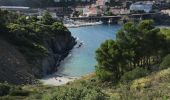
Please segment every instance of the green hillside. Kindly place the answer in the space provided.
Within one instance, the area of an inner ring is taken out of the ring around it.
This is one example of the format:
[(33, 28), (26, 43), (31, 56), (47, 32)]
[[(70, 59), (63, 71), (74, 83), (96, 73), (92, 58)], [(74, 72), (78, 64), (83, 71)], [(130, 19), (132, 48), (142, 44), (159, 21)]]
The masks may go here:
[[(74, 82), (69, 83), (66, 85), (58, 87), (44, 86), (40, 85), (32, 86), (16, 86), (4, 85), (4, 89), (6, 87), (15, 88), (15, 90), (11, 90), (7, 92), (5, 96), (1, 97), (1, 100), (10, 100), (11, 97), (14, 100), (65, 100), (137, 100), (135, 99), (142, 100), (169, 100), (170, 98), (170, 68), (156, 72), (154, 72), (149, 75), (148, 76), (136, 79), (127, 84), (120, 83), (116, 85), (114, 85), (110, 83), (104, 82), (104, 83), (98, 80), (94, 74), (88, 75)], [(0, 85), (0, 95), (1, 95), (3, 88), (2, 90), (2, 85)]]

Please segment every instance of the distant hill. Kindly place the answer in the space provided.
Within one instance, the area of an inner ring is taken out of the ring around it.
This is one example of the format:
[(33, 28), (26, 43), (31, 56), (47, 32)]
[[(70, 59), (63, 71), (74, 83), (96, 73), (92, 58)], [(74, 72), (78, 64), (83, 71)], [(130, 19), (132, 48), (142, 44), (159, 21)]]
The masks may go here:
[(53, 0), (0, 0), (0, 5), (3, 6), (1, 5), (6, 6), (22, 6), (37, 7), (42, 7), (51, 6), (55, 3), (54, 2)]
[(67, 3), (63, 1), (64, 2), (57, 3), (53, 1), (55, 0), (0, 0), (0, 6), (23, 6), (36, 7), (40, 7), (41, 8), (51, 6), (65, 6), (76, 5), (87, 4), (87, 2), (85, 2), (83, 3), (74, 1), (74, 0), (70, 2), (67, 2)]

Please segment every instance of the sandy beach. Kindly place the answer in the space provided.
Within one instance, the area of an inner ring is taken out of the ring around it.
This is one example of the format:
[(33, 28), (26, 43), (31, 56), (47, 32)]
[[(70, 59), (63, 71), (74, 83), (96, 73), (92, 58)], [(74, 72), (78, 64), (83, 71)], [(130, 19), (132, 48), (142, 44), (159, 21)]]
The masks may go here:
[(40, 83), (41, 81), (43, 85), (47, 85), (58, 86), (66, 84), (71, 81), (75, 81), (74, 80), (79, 78), (74, 77), (70, 77), (62, 75), (57, 74), (56, 72), (55, 74), (47, 76), (42, 79), (40, 79)]

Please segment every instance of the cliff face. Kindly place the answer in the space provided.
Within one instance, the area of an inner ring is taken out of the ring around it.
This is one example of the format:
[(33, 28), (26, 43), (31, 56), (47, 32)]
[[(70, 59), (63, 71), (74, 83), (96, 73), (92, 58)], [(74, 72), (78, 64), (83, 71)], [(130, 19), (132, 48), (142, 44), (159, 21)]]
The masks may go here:
[(62, 33), (62, 35), (58, 34), (54, 36), (52, 36), (44, 37), (44, 46), (47, 50), (48, 51), (48, 55), (41, 59), (36, 59), (35, 63), (29, 63), (26, 58), (16, 47), (16, 46), (11, 44), (7, 42), (3, 39), (0, 39), (0, 82), (6, 82), (16, 84), (18, 84), (33, 83), (34, 79), (43, 77), (45, 75), (50, 74), (56, 71), (57, 71), (57, 67), (59, 66), (61, 60), (65, 58), (68, 54), (71, 49), (73, 48), (76, 43), (75, 39), (72, 37), (70, 32), (69, 31), (67, 32)]
[(7, 82), (17, 84), (32, 83), (32, 79), (33, 80), (35, 79), (33, 75), (31, 73), (30, 66), (25, 59), (21, 53), (12, 45), (8, 43), (2, 39), (0, 39), (0, 82)]
[(37, 17), (31, 16), (29, 17), (12, 12), (9, 12), (4, 10), (0, 10), (0, 44), (0, 82), (4, 82), (6, 81), (10, 83), (20, 84), (25, 83), (32, 83), (33, 79), (44, 77), (42, 76), (55, 72), (53, 71), (57, 71), (57, 67), (59, 66), (60, 61), (66, 57), (69, 52), (73, 47), (76, 43), (75, 39), (71, 36), (71, 34), (67, 28), (61, 23), (52, 18), (52, 16), (47, 12), (43, 15), (41, 19), (35, 18)]
[(43, 76), (49, 74), (53, 73), (53, 72), (57, 71), (57, 67), (59, 66), (61, 60), (62, 60), (68, 55), (69, 51), (73, 48), (76, 43), (75, 39), (72, 37), (70, 32), (66, 32), (68, 33), (63, 33), (66, 35), (58, 35), (52, 38), (45, 38), (44, 41), (45, 46), (47, 49), (49, 53), (47, 57), (45, 57), (42, 61), (42, 70), (43, 70), (42, 72)]

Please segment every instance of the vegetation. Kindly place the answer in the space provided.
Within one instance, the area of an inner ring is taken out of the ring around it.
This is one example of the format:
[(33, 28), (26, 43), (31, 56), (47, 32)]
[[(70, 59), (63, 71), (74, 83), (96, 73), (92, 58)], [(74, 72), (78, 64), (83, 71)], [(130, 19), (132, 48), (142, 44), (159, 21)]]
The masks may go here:
[(43, 98), (42, 96), (43, 100), (105, 100), (105, 96), (104, 93), (103, 93), (98, 89), (93, 89), (83, 88), (85, 87), (81, 88), (82, 87), (76, 88), (65, 87), (61, 88), (58, 88), (58, 91), (55, 90), (51, 91), (48, 93), (44, 95), (43, 94)]
[(67, 6), (65, 7), (72, 5), (84, 4), (88, 4), (88, 2), (84, 2), (80, 0), (70, 0), (72, 1), (68, 0), (61, 0), (61, 2), (54, 2), (54, 0), (0, 0), (0, 5), (1, 5), (5, 6), (3, 5), (12, 6), (10, 5), (18, 6), (22, 6), (37, 7), (35, 8), (39, 7), (44, 8), (44, 7), (55, 6)]
[[(74, 41), (72, 36), (68, 29), (61, 23), (54, 19), (52, 17), (48, 12), (45, 13), (41, 19), (39, 19), (33, 16), (26, 16), (14, 13), (4, 10), (0, 10), (0, 37), (3, 38), (13, 45), (24, 55), (27, 61), (31, 66), (30, 70), (31, 69), (34, 68), (32, 69), (40, 71), (35, 73), (37, 77), (41, 77), (42, 71), (42, 65), (41, 61), (46, 57), (52, 52), (57, 53), (63, 53), (70, 49), (71, 48), (70, 45)], [(61, 43), (62, 42), (63, 42), (61, 50), (58, 50), (58, 48), (52, 46), (56, 44), (57, 42), (59, 46)], [(46, 42), (49, 42), (47, 41), (51, 41), (49, 45), (51, 46), (47, 47)], [(49, 49), (50, 48), (54, 51), (49, 51)], [(57, 40), (56, 41), (53, 41), (53, 39), (55, 39)], [(61, 38), (62, 39), (58, 39), (58, 41), (57, 38)], [(52, 42), (56, 42), (54, 43), (52, 45)], [(68, 49), (67, 47), (68, 45)]]
[(96, 51), (96, 58), (98, 63), (96, 67), (96, 73), (98, 77), (102, 80), (106, 80), (116, 82), (118, 82), (123, 74), (134, 69), (138, 67), (143, 68), (147, 68), (145, 69), (151, 70), (151, 65), (159, 64), (164, 56), (168, 54), (170, 51), (168, 51), (169, 46), (168, 42), (166, 38), (166, 35), (161, 33), (159, 28), (155, 28), (152, 20), (146, 20), (142, 21), (138, 24), (129, 22), (124, 25), (122, 29), (121, 28), (117, 34), (116, 39), (117, 40), (108, 40), (102, 44), (100, 48)]
[[(152, 20), (146, 20), (139, 23), (132, 23), (130, 22), (125, 24), (122, 29), (120, 29), (116, 35), (116, 40), (108, 40), (101, 44), (101, 46), (96, 52), (96, 58), (97, 62), (96, 69), (96, 73), (88, 76), (85, 76), (81, 79), (71, 82), (66, 85), (58, 87), (45, 86), (39, 85), (30, 85), (20, 86), (10, 85), (5, 83), (0, 85), (0, 99), (5, 100), (24, 100), (22, 99), (29, 100), (115, 100), (125, 100), (134, 100), (139, 99), (143, 100), (152, 99), (170, 99), (170, 67), (169, 69), (170, 61), (170, 40), (169, 42), (170, 31), (166, 29), (161, 29), (154, 27), (154, 24)], [(30, 17), (22, 16), (6, 11), (0, 11), (0, 17), (1, 21), (0, 26), (0, 34), (2, 38), (6, 38), (10, 43), (15, 45), (27, 58), (31, 63), (36, 65), (37, 61), (33, 62), (36, 58), (40, 59), (48, 55), (48, 51), (45, 47), (43, 43), (44, 37), (56, 37), (59, 35), (65, 36), (65, 32), (68, 32), (67, 28), (62, 25), (62, 23), (57, 22), (51, 18), (51, 17), (47, 12), (40, 20), (34, 17)], [(156, 70), (154, 69), (164, 69), (162, 70)], [(14, 17), (18, 20), (13, 20)]]
[(139, 67), (136, 68), (131, 71), (129, 71), (124, 74), (123, 75), (121, 78), (121, 82), (127, 83), (132, 81), (133, 80), (146, 76), (150, 73), (149, 72), (147, 69)]
[(170, 54), (168, 54), (163, 60), (161, 64), (160, 63), (160, 68), (163, 69), (169, 68), (170, 66)]
[(1, 82), (0, 87), (0, 96), (4, 96), (8, 95), (13, 96), (28, 96), (29, 94), (29, 92), (25, 90), (22, 89), (21, 86), (18, 86), (10, 85), (6, 83), (2, 84)]
[[(113, 83), (106, 82), (102, 82), (97, 78), (95, 74), (90, 74), (92, 75), (85, 76), (81, 79), (71, 82), (66, 85), (58, 87), (50, 86), (44, 86), (40, 85), (32, 86), (26, 85), (28, 86), (20, 86), (19, 92), (20, 90), (22, 93), (17, 95), (12, 95), (9, 93), (5, 95), (0, 97), (1, 100), (10, 100), (12, 97), (12, 100), (63, 100), (137, 100), (135, 99), (144, 100), (157, 99), (162, 100), (166, 100), (170, 99), (170, 88), (169, 90), (170, 84), (170, 70), (169, 68), (157, 72), (153, 72), (150, 74), (141, 78), (137, 78), (133, 80), (132, 80), (128, 83), (120, 83), (116, 85), (111, 84)], [(24, 94), (26, 93), (29, 95), (24, 95), (22, 94), (23, 92), (24, 90)], [(15, 86), (9, 85), (15, 88), (19, 86)]]
[[(44, 19), (48, 16), (49, 18), (49, 14), (46, 14), (42, 20), (43, 20), (42, 22), (38, 22), (38, 19), (37, 19), (33, 17), (20, 16), (16, 14), (14, 16), (9, 14), (11, 14), (11, 12), (1, 10), (0, 13), (2, 13), (3, 14), (5, 12), (8, 14), (0, 16), (4, 18), (4, 19), (9, 17), (9, 20), (5, 20), (4, 23), (5, 23), (1, 29), (0, 30), (2, 30), (1, 36), (2, 36), (8, 40), (9, 40), (9, 42), (17, 46), (18, 48), (25, 56), (30, 61), (31, 59), (34, 60), (38, 57), (42, 57), (46, 55), (48, 53), (46, 49), (43, 45), (43, 35), (45, 35), (45, 31), (46, 33), (51, 30), (49, 26), (45, 26), (42, 24), (40, 23), (44, 23), (46, 22), (44, 21), (49, 21)], [(12, 20), (13, 17), (17, 18), (17, 20)], [(45, 28), (43, 29), (41, 28)], [(6, 28), (3, 28), (4, 27)], [(45, 29), (46, 28), (46, 30)]]

